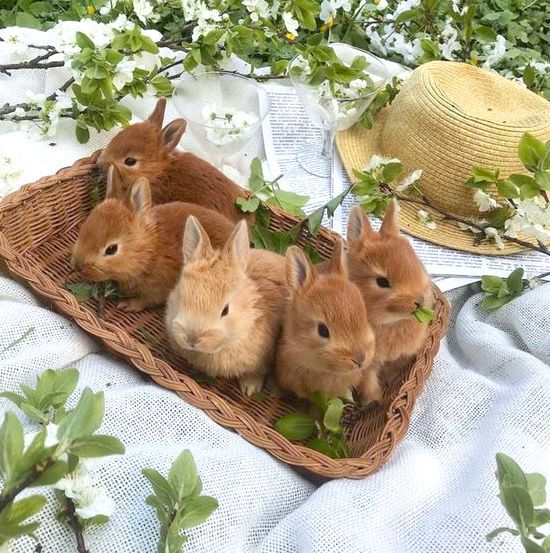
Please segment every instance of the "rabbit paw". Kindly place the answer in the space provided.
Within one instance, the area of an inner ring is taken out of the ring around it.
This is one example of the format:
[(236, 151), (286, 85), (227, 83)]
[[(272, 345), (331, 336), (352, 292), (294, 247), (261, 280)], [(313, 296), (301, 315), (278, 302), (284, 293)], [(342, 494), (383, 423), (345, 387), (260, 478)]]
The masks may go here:
[(133, 299), (128, 299), (120, 301), (117, 306), (120, 309), (127, 312), (135, 312), (142, 311), (146, 308), (146, 304), (142, 300), (135, 298), (131, 298)]
[(379, 402), (382, 398), (382, 389), (379, 382), (378, 373), (374, 371), (368, 371), (365, 375), (361, 384), (361, 391), (362, 403), (364, 406), (368, 405), (373, 402)]
[(252, 396), (253, 394), (258, 393), (262, 390), (264, 379), (263, 375), (246, 375), (241, 377), (240, 377), (239, 381), (242, 392), (248, 396)]

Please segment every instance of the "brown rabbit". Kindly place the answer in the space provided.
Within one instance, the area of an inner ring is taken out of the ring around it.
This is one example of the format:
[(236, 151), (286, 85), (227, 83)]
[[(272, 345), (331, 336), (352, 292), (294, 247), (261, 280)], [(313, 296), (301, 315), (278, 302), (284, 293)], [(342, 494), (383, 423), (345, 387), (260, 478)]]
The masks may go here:
[(128, 126), (116, 135), (104, 150), (96, 152), (92, 157), (105, 171), (111, 166), (116, 167), (114, 195), (120, 199), (127, 199), (131, 185), (141, 176), (148, 177), (151, 187), (153, 203), (158, 204), (179, 201), (192, 203), (214, 210), (235, 222), (250, 218), (237, 207), (235, 202), (238, 197), (245, 197), (243, 190), (216, 168), (193, 154), (181, 151), (176, 148), (186, 128), (186, 120), (177, 119), (162, 127), (166, 103), (166, 99), (159, 99), (155, 109), (146, 121)]
[(389, 379), (396, 376), (410, 361), (422, 343), (427, 333), (427, 325), (419, 323), (412, 314), (417, 306), (432, 307), (433, 301), (431, 285), (427, 272), (408, 241), (399, 234), (399, 207), (395, 199), (389, 206), (379, 232), (373, 230), (367, 217), (360, 206), (355, 207), (350, 214), (347, 236), (348, 240), (348, 266), (350, 277), (358, 286), (365, 302), (369, 319), (374, 331), (376, 342), (376, 350), (373, 362), (374, 371), (367, 372), (362, 384), (362, 392), (366, 401), (380, 399), (381, 393), (379, 381), (371, 376), (379, 369)]
[(189, 217), (186, 223), (183, 244), (183, 268), (180, 280), (170, 296), (167, 304), (166, 327), (172, 343), (194, 367), (213, 377), (237, 378), (243, 391), (249, 395), (261, 390), (265, 376), (274, 364), (276, 342), (279, 336), (285, 297), (284, 274), (284, 257), (265, 250), (250, 250), (246, 224), (240, 222), (222, 250), (214, 250), (207, 234), (197, 219)]
[(366, 310), (359, 290), (349, 279), (344, 257), (342, 241), (337, 241), (331, 258), (320, 275), (300, 248), (293, 246), (287, 251), (286, 274), (287, 286), (291, 296), (284, 319), (282, 336), (278, 346), (276, 371), (278, 383), (282, 388), (292, 391), (299, 397), (309, 397), (314, 391), (322, 391), (332, 397), (346, 397), (359, 385), (374, 355), (374, 335), (368, 322)]
[(131, 188), (129, 205), (111, 197), (110, 177), (107, 186), (107, 199), (93, 209), (81, 228), (77, 241), (73, 248), (73, 264), (86, 279), (93, 281), (115, 280), (122, 292), (130, 297), (119, 303), (119, 307), (128, 311), (139, 311), (149, 307), (164, 304), (170, 291), (175, 285), (179, 276), (182, 261), (181, 243), (185, 222), (190, 215), (194, 215), (203, 223), (215, 245), (222, 246), (233, 231), (233, 223), (218, 213), (196, 205), (179, 202), (152, 207), (151, 202), (151, 192), (146, 178), (139, 178)]

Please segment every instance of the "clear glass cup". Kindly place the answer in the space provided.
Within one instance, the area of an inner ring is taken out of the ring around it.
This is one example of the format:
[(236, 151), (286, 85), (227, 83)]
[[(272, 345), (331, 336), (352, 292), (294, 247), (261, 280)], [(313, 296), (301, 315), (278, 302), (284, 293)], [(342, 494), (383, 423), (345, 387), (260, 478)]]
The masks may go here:
[(327, 177), (331, 175), (335, 136), (337, 131), (348, 129), (356, 123), (380, 90), (385, 87), (389, 79), (389, 73), (384, 63), (374, 55), (343, 43), (334, 43), (329, 45), (335, 52), (341, 61), (350, 65), (357, 56), (361, 56), (365, 58), (368, 64), (366, 72), (373, 81), (373, 86), (368, 88), (368, 93), (356, 98), (327, 98), (323, 94), (321, 85), (309, 85), (307, 76), (292, 71), (293, 67), (299, 67), (301, 60), (301, 55), (296, 56), (289, 62), (289, 75), (306, 112), (312, 123), (323, 131), (323, 145), (320, 151), (315, 141), (306, 143), (297, 153), (297, 161), (302, 168), (314, 176)]
[(258, 131), (270, 108), (269, 95), (257, 82), (244, 76), (219, 72), (206, 72), (195, 74), (185, 73), (175, 85), (173, 96), (175, 108), (187, 122), (187, 129), (193, 136), (203, 151), (210, 157), (210, 161), (219, 168), (223, 167), (224, 159), (241, 152), (250, 140)]

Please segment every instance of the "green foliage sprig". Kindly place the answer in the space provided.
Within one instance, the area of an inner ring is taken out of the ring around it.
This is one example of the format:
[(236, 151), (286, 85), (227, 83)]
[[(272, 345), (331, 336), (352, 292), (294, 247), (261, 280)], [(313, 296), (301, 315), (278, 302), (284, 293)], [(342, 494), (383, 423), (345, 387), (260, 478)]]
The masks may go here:
[(488, 541), (505, 532), (519, 537), (526, 553), (550, 553), (550, 536), (546, 536), (538, 529), (550, 522), (550, 509), (540, 507), (546, 503), (546, 480), (544, 476), (538, 473), (526, 474), (514, 460), (502, 452), (496, 455), (497, 469), (496, 475), (499, 483), (499, 498), (507, 513), (515, 524), (515, 528), (501, 527), (489, 533), (486, 537)]
[(289, 440), (303, 442), (307, 446), (332, 458), (344, 458), (349, 456), (343, 428), (341, 422), (344, 412), (345, 404), (349, 402), (351, 398), (331, 398), (321, 392), (317, 392), (312, 395), (311, 400), (314, 414), (301, 412), (288, 414), (278, 419), (275, 423), (275, 429)]
[(158, 546), (158, 553), (180, 553), (187, 537), (180, 533), (184, 530), (194, 527), (204, 522), (218, 506), (217, 500), (213, 497), (202, 495), (202, 482), (200, 478), (192, 455), (189, 450), (185, 450), (178, 457), (171, 466), (167, 479), (154, 469), (143, 469), (142, 473), (150, 483), (153, 489), (153, 494), (147, 497), (146, 503), (155, 508), (158, 520), (161, 524), (161, 531)]

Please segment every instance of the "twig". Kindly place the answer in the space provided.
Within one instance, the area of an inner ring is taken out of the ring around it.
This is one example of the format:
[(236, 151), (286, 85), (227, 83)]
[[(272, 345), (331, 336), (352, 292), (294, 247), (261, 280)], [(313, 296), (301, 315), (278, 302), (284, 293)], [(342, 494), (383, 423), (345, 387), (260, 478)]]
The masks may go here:
[[(410, 196), (404, 196), (395, 191), (388, 184), (384, 184), (380, 187), (384, 188), (394, 196), (397, 200), (427, 207), (440, 214), (445, 219), (464, 224), (465, 225), (470, 226), (484, 232), (489, 225), (481, 225), (478, 223), (445, 212), (439, 208), (430, 200), (423, 195), (421, 195), (421, 200)], [(526, 241), (508, 236), (504, 234), (500, 236), (505, 240), (522, 246), (541, 253), (550, 256), (550, 249), (541, 242), (538, 246)]]
[(24, 69), (45, 69), (55, 67), (63, 67), (66, 63), (63, 61), (52, 61), (44, 63), (40, 63), (57, 53), (59, 53), (55, 49), (51, 50), (47, 50), (47, 52), (30, 60), (23, 62), (0, 65), (0, 73), (3, 73), (9, 76), (11, 75), (10, 71)]
[(66, 505), (67, 523), (74, 533), (76, 538), (77, 545), (77, 549), (78, 553), (90, 553), (87, 549), (85, 544), (83, 535), (82, 526), (76, 515), (74, 502), (70, 498), (66, 498)]
[(17, 495), (32, 484), (48, 469), (55, 463), (54, 459), (48, 458), (45, 462), (39, 465), (35, 466), (28, 476), (17, 486), (8, 493), (0, 497), (0, 513), (15, 499)]
[(0, 354), (1, 354), (9, 350), (26, 339), (29, 335), (35, 331), (35, 327), (30, 327), (24, 334), (14, 341), (9, 344), (4, 349), (0, 350)]

